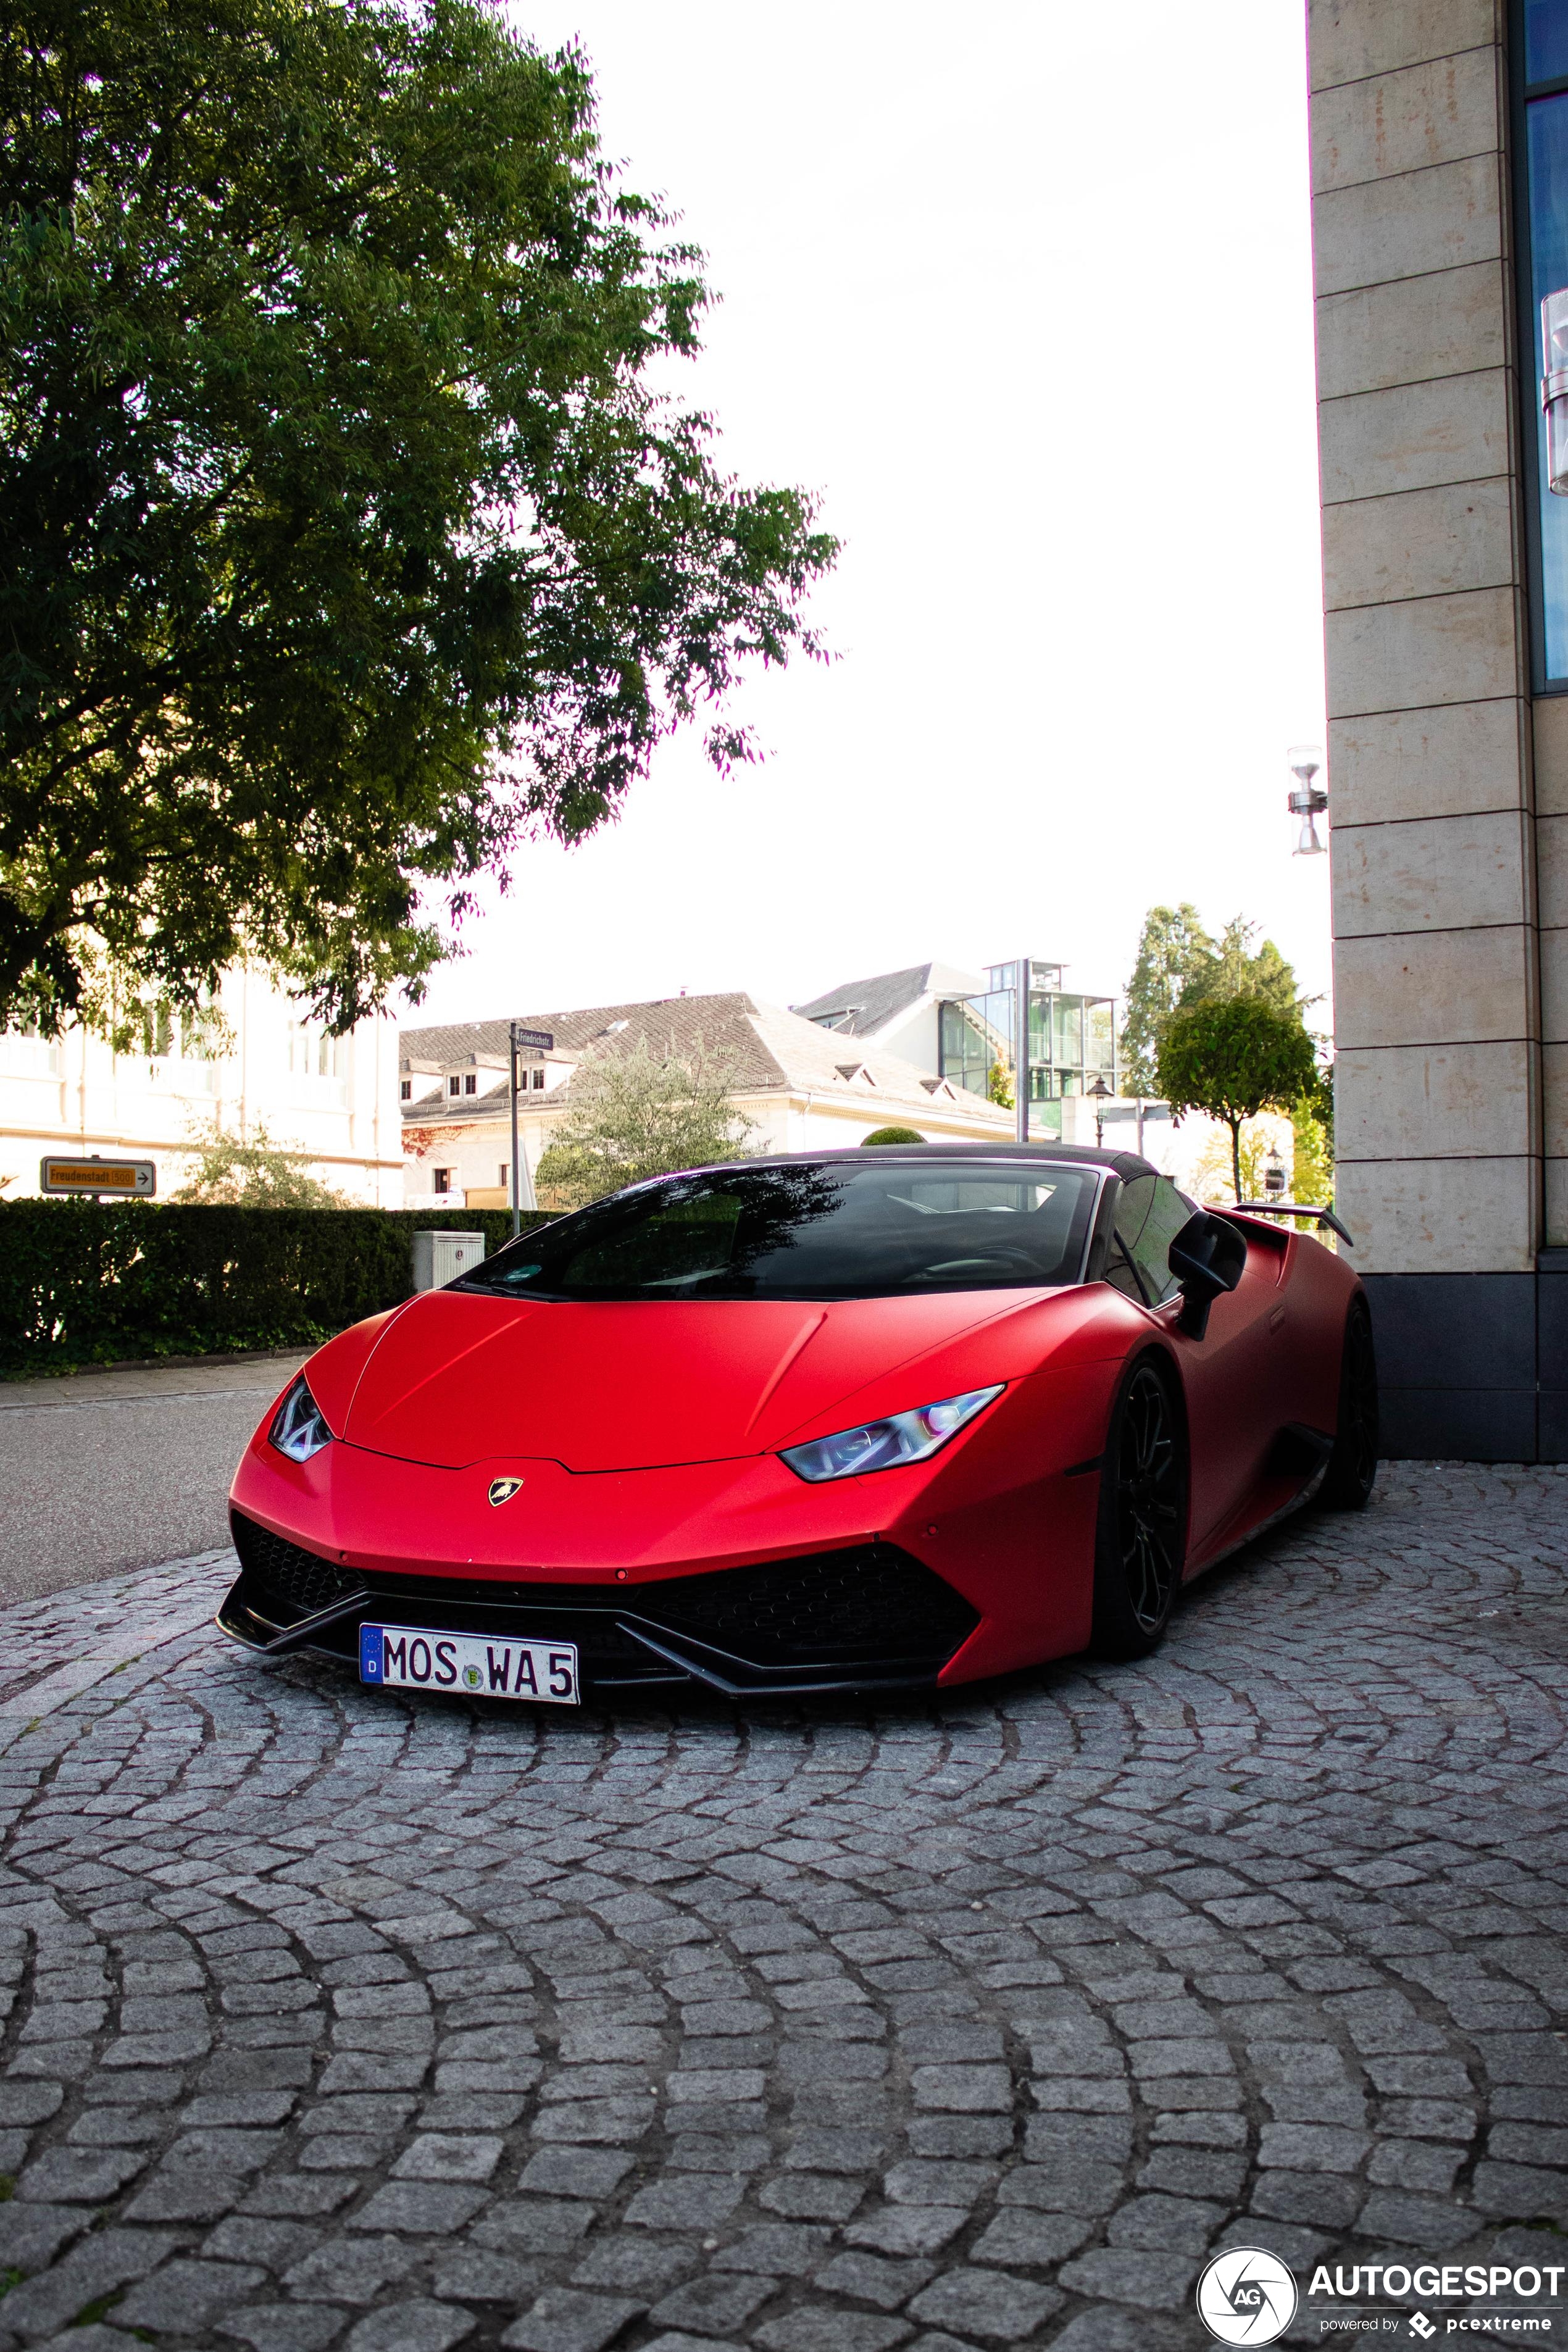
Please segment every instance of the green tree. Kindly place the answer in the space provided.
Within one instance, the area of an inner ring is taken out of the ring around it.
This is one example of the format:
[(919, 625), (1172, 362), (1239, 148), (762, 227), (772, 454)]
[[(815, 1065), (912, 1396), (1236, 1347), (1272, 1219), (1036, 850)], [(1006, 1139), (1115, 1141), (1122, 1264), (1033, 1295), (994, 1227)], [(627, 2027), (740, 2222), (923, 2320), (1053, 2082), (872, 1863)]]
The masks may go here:
[(541, 1206), (574, 1209), (625, 1185), (691, 1167), (744, 1158), (753, 1122), (738, 1109), (732, 1096), (734, 1066), (726, 1062), (710, 1062), (700, 1048), (690, 1060), (656, 1060), (640, 1039), (634, 1052), (619, 1056), (599, 1055), (579, 1065), (570, 1081), (570, 1106), (534, 1173)]
[(1304, 1003), (1299, 993), (1294, 971), (1271, 940), (1254, 947), (1259, 926), (1238, 914), (1227, 923), (1217, 947), (1211, 944), (1210, 955), (1196, 961), (1184, 987), (1180, 1001), (1184, 1005), (1215, 999), (1248, 995), (1260, 998), (1283, 1014), (1300, 1013)]
[(993, 1105), (1008, 1110), (1015, 1108), (1014, 1073), (1011, 1062), (999, 1055), (989, 1064), (986, 1081), (986, 1097)]
[(196, 1129), (191, 1140), (195, 1158), (180, 1188), (170, 1196), (176, 1202), (285, 1208), (343, 1208), (355, 1205), (308, 1172), (311, 1156), (308, 1151), (276, 1141), (259, 1120), (245, 1140), (226, 1131), (216, 1118), (208, 1126)]
[(577, 51), (541, 56), (487, 0), (15, 0), (0, 26), (0, 1019), (112, 1021), (113, 1004), (148, 994), (194, 1004), (222, 966), (254, 954), (339, 1030), (405, 982), (415, 1001), (481, 876), (530, 835), (579, 839), (615, 814), (662, 735), (702, 710), (721, 770), (754, 753), (722, 706), (741, 665), (819, 652), (802, 600), (837, 552), (799, 491), (743, 488), (716, 469), (710, 424), (668, 395), (670, 356), (694, 353), (707, 294), (697, 251), (669, 236), (671, 215), (626, 187), (597, 142), (592, 80)]
[(926, 1139), (922, 1134), (910, 1127), (899, 1125), (889, 1125), (872, 1130), (861, 1139), (861, 1148), (891, 1145), (922, 1144)]
[(1125, 993), (1121, 1045), (1122, 1093), (1150, 1098), (1157, 1094), (1154, 1067), (1160, 1036), (1164, 1025), (1200, 971), (1207, 968), (1217, 951), (1194, 905), (1184, 901), (1179, 907), (1155, 906), (1145, 916), (1132, 973)]
[(1239, 1141), (1242, 1123), (1266, 1108), (1289, 1110), (1312, 1082), (1315, 1066), (1312, 1044), (1297, 1013), (1282, 1012), (1258, 994), (1210, 998), (1179, 1010), (1167, 1021), (1157, 1053), (1156, 1072), (1159, 1094), (1170, 1102), (1176, 1119), (1193, 1109), (1223, 1121), (1231, 1130), (1235, 1199), (1243, 1198)]
[(1330, 1062), (1317, 1066), (1313, 1082), (1307, 1097), (1312, 1115), (1324, 1132), (1331, 1163), (1333, 1156), (1335, 1129), (1334, 1119), (1334, 1066)]
[(1332, 1205), (1334, 1173), (1331, 1139), (1317, 1112), (1315, 1094), (1309, 1092), (1300, 1097), (1291, 1109), (1293, 1140), (1292, 1198), (1307, 1205)]

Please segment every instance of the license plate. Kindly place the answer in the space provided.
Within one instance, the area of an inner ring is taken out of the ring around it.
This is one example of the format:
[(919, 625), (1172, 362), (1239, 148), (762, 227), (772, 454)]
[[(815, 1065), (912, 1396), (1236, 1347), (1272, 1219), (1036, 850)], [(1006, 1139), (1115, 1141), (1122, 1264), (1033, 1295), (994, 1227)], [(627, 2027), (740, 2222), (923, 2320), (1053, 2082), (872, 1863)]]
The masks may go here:
[(577, 1648), (571, 1643), (485, 1637), (379, 1624), (361, 1626), (360, 1678), (363, 1684), (452, 1691), (461, 1694), (561, 1704), (580, 1704)]

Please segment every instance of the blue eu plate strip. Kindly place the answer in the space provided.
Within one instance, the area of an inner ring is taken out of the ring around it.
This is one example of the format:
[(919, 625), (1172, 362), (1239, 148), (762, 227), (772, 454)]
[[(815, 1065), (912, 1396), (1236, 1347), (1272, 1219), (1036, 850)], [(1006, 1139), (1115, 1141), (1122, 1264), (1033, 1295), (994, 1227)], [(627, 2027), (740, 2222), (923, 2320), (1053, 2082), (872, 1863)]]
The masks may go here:
[(379, 1625), (362, 1624), (360, 1641), (360, 1670), (362, 1682), (380, 1682), (383, 1678), (383, 1629)]

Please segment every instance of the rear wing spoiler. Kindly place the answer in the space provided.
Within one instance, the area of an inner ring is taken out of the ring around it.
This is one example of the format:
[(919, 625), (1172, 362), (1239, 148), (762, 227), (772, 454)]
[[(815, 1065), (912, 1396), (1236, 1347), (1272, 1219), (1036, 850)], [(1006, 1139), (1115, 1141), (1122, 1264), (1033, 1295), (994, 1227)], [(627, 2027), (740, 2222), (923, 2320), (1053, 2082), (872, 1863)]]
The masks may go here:
[(1276, 1200), (1264, 1201), (1237, 1202), (1237, 1206), (1243, 1213), (1289, 1216), (1308, 1219), (1327, 1226), (1343, 1241), (1347, 1247), (1354, 1248), (1352, 1237), (1329, 1207), (1296, 1204)]

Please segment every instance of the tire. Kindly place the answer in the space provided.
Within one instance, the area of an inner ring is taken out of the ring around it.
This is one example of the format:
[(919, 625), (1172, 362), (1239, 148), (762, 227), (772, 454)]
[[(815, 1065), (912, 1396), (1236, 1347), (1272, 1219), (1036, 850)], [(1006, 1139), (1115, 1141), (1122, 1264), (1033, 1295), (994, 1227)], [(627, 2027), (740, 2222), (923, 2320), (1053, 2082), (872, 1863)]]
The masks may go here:
[(1364, 1508), (1373, 1491), (1378, 1464), (1378, 1400), (1376, 1365), (1370, 1316), (1363, 1302), (1356, 1300), (1348, 1318), (1342, 1353), (1335, 1441), (1317, 1498), (1325, 1507), (1342, 1510)]
[(1187, 1519), (1187, 1454), (1173, 1381), (1156, 1358), (1144, 1355), (1125, 1375), (1110, 1414), (1102, 1467), (1095, 1561), (1091, 1647), (1101, 1657), (1132, 1660), (1151, 1654), (1163, 1638), (1182, 1578)]

